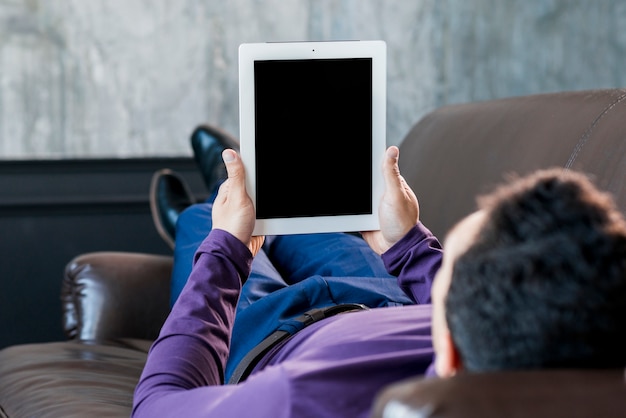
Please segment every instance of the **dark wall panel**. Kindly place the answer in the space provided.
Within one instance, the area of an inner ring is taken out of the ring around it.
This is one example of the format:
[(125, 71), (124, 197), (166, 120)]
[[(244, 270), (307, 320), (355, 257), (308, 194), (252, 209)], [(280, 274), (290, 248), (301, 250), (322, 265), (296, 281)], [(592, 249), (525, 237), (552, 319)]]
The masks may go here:
[(149, 185), (153, 172), (166, 166), (185, 176), (199, 201), (208, 195), (192, 160), (184, 158), (157, 159), (40, 161), (0, 161), (0, 348), (21, 343), (52, 341), (64, 339), (61, 323), (60, 289), (65, 265), (75, 256), (89, 251), (129, 251), (162, 254), (172, 254), (170, 250), (157, 233), (153, 225), (149, 207)]

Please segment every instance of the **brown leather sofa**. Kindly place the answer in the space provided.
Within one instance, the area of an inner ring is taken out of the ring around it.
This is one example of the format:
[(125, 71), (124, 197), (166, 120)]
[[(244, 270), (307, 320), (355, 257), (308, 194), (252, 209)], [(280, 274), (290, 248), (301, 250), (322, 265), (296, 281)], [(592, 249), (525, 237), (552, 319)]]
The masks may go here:
[[(501, 181), (507, 173), (527, 173), (536, 169), (558, 166), (584, 171), (594, 176), (601, 187), (613, 193), (620, 207), (626, 210), (626, 89), (601, 90), (544, 94), (441, 107), (425, 116), (411, 130), (401, 144), (401, 170), (419, 197), (423, 222), (442, 238), (451, 225), (473, 209), (475, 196)], [(121, 417), (130, 415), (133, 390), (142, 369), (150, 343), (155, 338), (168, 310), (169, 277), (172, 264), (171, 257), (146, 254), (100, 252), (80, 255), (67, 264), (62, 294), (64, 324), (68, 341), (13, 346), (0, 351), (0, 417)], [(375, 417), (609, 417), (626, 416), (626, 384), (622, 369), (605, 371), (573, 370), (460, 375), (450, 379), (416, 379), (391, 385), (375, 401)]]

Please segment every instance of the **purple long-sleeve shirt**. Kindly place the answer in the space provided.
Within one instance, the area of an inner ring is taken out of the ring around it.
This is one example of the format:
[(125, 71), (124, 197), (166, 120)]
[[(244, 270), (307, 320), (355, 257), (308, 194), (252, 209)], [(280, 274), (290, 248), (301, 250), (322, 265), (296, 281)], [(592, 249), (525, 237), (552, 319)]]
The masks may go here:
[(367, 417), (376, 394), (389, 383), (424, 373), (433, 359), (430, 325), (430, 287), (441, 260), (441, 248), (435, 237), (420, 223), (382, 257), (388, 271), (398, 277), (398, 284), (417, 304), (412, 306), (379, 308), (335, 316), (316, 323), (299, 332), (265, 357), (248, 379), (238, 385), (222, 385), (237, 301), (243, 279), (249, 275), (252, 255), (242, 243), (225, 231), (213, 230), (198, 249), (190, 278), (152, 347), (135, 393), (133, 417), (204, 417), (227, 418), (256, 417), (260, 418), (303, 417)]

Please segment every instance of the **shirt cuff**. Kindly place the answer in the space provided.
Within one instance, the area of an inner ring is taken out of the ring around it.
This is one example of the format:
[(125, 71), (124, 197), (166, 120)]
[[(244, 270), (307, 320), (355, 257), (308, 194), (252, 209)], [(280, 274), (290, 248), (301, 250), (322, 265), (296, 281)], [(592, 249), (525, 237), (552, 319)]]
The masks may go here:
[(433, 237), (432, 232), (419, 221), (415, 226), (410, 229), (403, 237), (384, 253), (381, 256), (385, 265), (390, 266), (396, 264), (396, 261), (400, 259), (409, 251), (414, 247), (416, 242), (419, 242), (427, 238)]

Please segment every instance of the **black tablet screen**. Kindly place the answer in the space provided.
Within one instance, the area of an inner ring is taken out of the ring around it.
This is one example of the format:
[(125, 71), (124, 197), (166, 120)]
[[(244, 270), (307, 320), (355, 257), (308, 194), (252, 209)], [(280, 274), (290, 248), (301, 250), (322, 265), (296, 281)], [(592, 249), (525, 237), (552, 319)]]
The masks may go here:
[(372, 60), (367, 58), (283, 60), (256, 61), (254, 65), (255, 99), (256, 210), (258, 219), (293, 217), (371, 214), (372, 209)]

